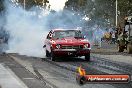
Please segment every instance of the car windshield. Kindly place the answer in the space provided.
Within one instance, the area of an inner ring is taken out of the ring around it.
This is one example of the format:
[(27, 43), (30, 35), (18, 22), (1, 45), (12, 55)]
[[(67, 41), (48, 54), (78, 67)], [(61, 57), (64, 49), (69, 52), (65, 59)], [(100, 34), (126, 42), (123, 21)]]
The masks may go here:
[(64, 31), (55, 31), (53, 34), (53, 38), (59, 38), (70, 37), (79, 38), (83, 38), (82, 33), (81, 35), (81, 31), (75, 30), (68, 30)]

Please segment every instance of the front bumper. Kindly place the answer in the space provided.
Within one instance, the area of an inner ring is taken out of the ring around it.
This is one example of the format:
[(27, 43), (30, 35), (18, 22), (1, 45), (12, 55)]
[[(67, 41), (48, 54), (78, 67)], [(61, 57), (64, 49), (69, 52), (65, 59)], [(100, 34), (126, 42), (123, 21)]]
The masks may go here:
[(86, 48), (88, 49), (54, 49), (53, 52), (55, 55), (56, 56), (84, 56), (88, 54), (90, 54), (90, 52), (91, 48)]

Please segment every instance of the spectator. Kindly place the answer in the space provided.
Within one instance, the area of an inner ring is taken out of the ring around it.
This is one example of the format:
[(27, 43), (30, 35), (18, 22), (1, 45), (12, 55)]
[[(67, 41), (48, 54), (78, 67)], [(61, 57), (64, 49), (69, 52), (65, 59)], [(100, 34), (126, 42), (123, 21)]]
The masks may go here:
[(112, 36), (111, 45), (112, 43), (115, 44), (115, 32), (112, 32)]
[(115, 33), (115, 42), (117, 42), (118, 36), (118, 30), (116, 30)]

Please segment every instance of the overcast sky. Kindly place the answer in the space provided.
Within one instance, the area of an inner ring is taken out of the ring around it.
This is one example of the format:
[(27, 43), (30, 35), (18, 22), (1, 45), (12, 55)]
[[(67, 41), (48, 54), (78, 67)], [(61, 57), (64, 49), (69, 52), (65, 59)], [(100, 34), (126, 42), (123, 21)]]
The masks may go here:
[(51, 4), (51, 9), (56, 10), (57, 11), (62, 10), (65, 5), (65, 2), (68, 0), (49, 0), (50, 6)]

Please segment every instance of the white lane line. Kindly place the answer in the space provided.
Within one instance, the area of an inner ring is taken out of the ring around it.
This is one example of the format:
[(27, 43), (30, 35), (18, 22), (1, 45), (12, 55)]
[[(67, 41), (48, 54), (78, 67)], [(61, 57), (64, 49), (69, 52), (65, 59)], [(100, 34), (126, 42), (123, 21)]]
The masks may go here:
[(2, 88), (28, 88), (15, 74), (12, 70), (7, 67), (4, 67), (1, 63), (0, 66), (0, 84)]

